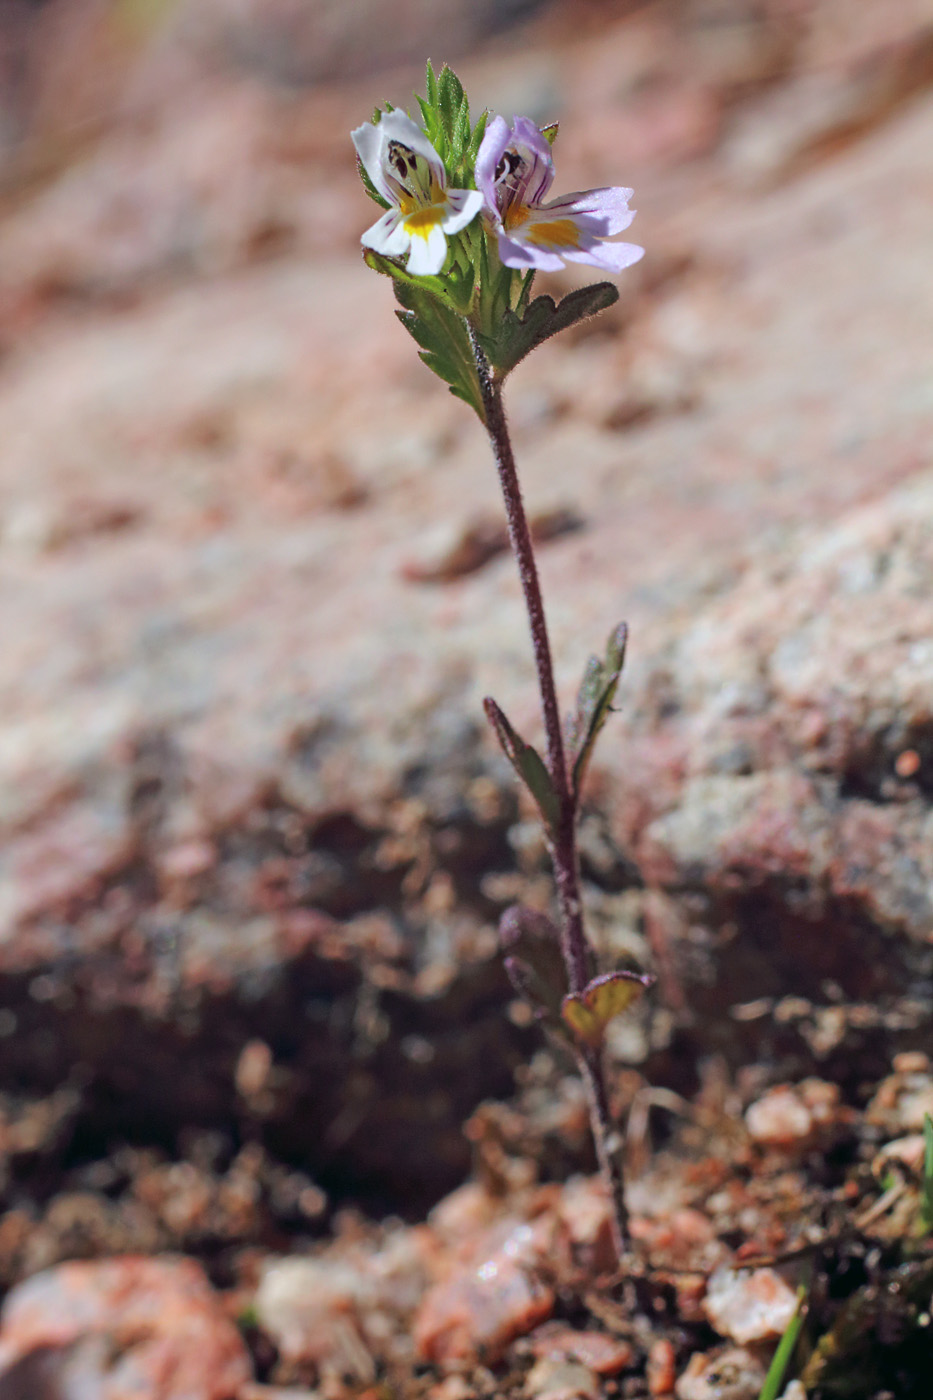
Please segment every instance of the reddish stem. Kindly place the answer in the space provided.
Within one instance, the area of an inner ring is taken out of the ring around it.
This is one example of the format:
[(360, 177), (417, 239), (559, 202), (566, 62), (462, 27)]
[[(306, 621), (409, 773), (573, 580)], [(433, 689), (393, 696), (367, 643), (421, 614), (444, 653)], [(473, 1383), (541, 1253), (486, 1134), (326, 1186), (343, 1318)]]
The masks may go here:
[[(502, 383), (496, 380), (472, 326), (467, 324), (479, 381), (488, 435), (497, 467), (504, 500), (511, 546), (516, 559), (528, 616), (545, 728), (547, 768), (558, 800), (560, 816), (557, 829), (551, 833), (550, 845), (561, 914), (561, 945), (570, 992), (581, 994), (591, 976), (592, 951), (584, 929), (576, 839), (577, 801), (568, 771), (542, 594), (532, 540), (511, 445), (502, 398)], [(611, 1121), (601, 1056), (598, 1052), (578, 1050), (577, 1058), (587, 1091), (591, 1124), (597, 1155), (613, 1206), (613, 1233), (620, 1263), (628, 1247), (628, 1217), (625, 1202), (621, 1155)]]

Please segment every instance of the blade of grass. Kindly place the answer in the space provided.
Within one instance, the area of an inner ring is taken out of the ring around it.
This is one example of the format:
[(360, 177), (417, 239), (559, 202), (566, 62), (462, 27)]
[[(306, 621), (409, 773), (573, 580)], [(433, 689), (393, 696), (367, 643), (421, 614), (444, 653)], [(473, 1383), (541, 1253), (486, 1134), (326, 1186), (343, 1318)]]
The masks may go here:
[(772, 1359), (763, 1387), (758, 1400), (778, 1400), (786, 1372), (792, 1358), (803, 1324), (805, 1316), (806, 1290), (801, 1286), (797, 1293), (797, 1305)]

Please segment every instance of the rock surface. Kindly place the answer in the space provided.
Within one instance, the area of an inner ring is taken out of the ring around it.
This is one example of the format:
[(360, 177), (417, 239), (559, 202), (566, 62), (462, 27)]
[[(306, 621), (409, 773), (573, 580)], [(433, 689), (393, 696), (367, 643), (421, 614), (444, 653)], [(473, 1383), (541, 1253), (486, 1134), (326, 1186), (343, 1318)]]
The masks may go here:
[[(533, 680), (511, 560), (497, 557), (443, 584), (412, 579), (417, 538), (443, 525), (458, 539), (499, 510), (479, 428), (421, 369), (390, 313), (389, 289), (359, 266), (353, 247), (367, 211), (346, 152), (345, 131), (373, 101), (375, 82), (282, 95), (229, 67), (210, 85), (188, 64), (167, 103), (153, 75), (190, 42), (183, 24), (142, 54), (123, 113), (70, 168), (15, 204), (0, 227), (2, 573), (0, 983), (13, 1028), (7, 1073), (42, 1095), (79, 1067), (77, 1120), (96, 1136), (131, 1127), (166, 1137), (180, 1120), (226, 1130), (246, 1113), (271, 1147), (321, 1174), (418, 1208), (462, 1176), (468, 1160), (459, 1125), (478, 1099), (507, 1091), (530, 1037), (501, 1017), (508, 990), (492, 956), (495, 915), (523, 886), (512, 874), (516, 796), (477, 719), (488, 690), (534, 730)], [(891, 1036), (920, 1036), (929, 1004), (931, 680), (927, 597), (933, 565), (927, 336), (930, 206), (923, 180), (933, 109), (920, 77), (910, 104), (875, 112), (861, 139), (765, 193), (710, 181), (677, 139), (640, 145), (651, 111), (624, 96), (654, 82), (672, 122), (678, 101), (703, 101), (752, 113), (757, 71), (827, 63), (828, 3), (808, 18), (731, 31), (732, 72), (701, 22), (684, 26), (661, 67), (653, 56), (667, 20), (654, 10), (565, 34), (554, 17), (524, 38), (520, 64), (481, 54), (463, 67), (478, 100), (562, 110), (561, 170), (572, 185), (618, 172), (637, 185), (646, 263), (624, 283), (622, 307), (575, 344), (548, 345), (515, 376), (511, 413), (533, 510), (576, 510), (584, 527), (541, 546), (562, 693), (620, 614), (633, 625), (622, 707), (599, 752), (585, 872), (607, 959), (637, 947), (660, 971), (659, 1023), (626, 1051), (683, 1090), (681, 1065), (720, 1048), (737, 1064), (760, 1048), (789, 1076), (816, 1065), (854, 1080), (883, 1064)], [(251, 1100), (237, 1088), (241, 1052), (250, 1041), (267, 1046), (269, 1081)], [(840, 62), (882, 53), (869, 22)]]
[[(585, 894), (603, 960), (650, 963), (659, 981), (641, 1016), (612, 1027), (613, 1090), (639, 1161), (673, 1124), (728, 1124), (702, 1190), (664, 1192), (636, 1220), (684, 1327), (702, 1326), (705, 1280), (738, 1232), (764, 1254), (788, 1245), (794, 1190), (812, 1204), (811, 1160), (859, 1147), (903, 1176), (896, 1208), (917, 1211), (911, 1156), (878, 1158), (884, 1141), (919, 1132), (932, 1097), (928, 1062), (933, 986), (933, 403), (930, 368), (933, 98), (928, 6), (899, 0), (878, 8), (828, 0), (546, 7), (514, 28), (520, 5), (404, 5), (392, 35), (338, 5), (153, 5), (131, 36), (98, 0), (13, 5), (1, 62), (29, 79), (0, 93), (0, 1224), (3, 1286), (72, 1255), (197, 1249), (251, 1298), (263, 1271), (227, 1251), (274, 1250), (337, 1229), (300, 1267), (345, 1264), (307, 1314), (278, 1295), (262, 1346), (279, 1346), (283, 1385), (347, 1363), (364, 1386), (372, 1354), (404, 1362), (359, 1317), (420, 1318), (423, 1355), (467, 1355), (478, 1316), (497, 1367), (555, 1360), (520, 1352), (556, 1297), (546, 1275), (515, 1259), (515, 1313), (484, 1322), (470, 1269), (452, 1242), (456, 1213), (482, 1239), (535, 1181), (589, 1169), (585, 1111), (560, 1062), (511, 1003), (493, 932), (507, 903), (550, 899), (545, 851), (481, 722), (481, 696), (492, 692), (529, 737), (537, 733), (533, 667), (482, 431), (424, 370), (393, 315), (390, 288), (360, 265), (357, 236), (372, 214), (354, 172), (346, 133), (386, 97), (407, 102), (426, 43), (465, 48), (460, 70), (477, 104), (560, 119), (559, 188), (631, 182), (646, 256), (605, 318), (539, 350), (509, 384), (509, 406), (528, 503), (543, 528), (539, 552), (564, 703), (588, 656), (622, 616), (633, 634), (619, 704), (599, 744), (582, 835)], [(405, 1233), (407, 1291), (393, 1313), (382, 1239), (351, 1256), (345, 1201), (416, 1218), (467, 1175), (472, 1158), (484, 1191), (447, 1198), (419, 1244)], [(612, 1266), (601, 1189), (579, 1177), (546, 1204), (565, 1268), (595, 1275)], [(716, 1362), (643, 1346), (614, 1315), (605, 1333), (681, 1395), (711, 1393)], [(564, 1385), (592, 1386), (594, 1356), (566, 1354)], [(757, 1394), (758, 1361), (734, 1358), (738, 1386)], [(520, 1088), (520, 1109), (478, 1106)]]

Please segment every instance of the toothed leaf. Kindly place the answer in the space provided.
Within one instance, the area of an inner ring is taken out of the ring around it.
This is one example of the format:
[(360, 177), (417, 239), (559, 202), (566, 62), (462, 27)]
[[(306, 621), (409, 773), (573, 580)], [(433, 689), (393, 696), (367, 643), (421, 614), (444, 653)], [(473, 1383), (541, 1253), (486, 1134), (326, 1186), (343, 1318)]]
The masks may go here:
[(498, 375), (503, 378), (535, 348), (549, 338), (613, 305), (619, 298), (618, 287), (605, 281), (572, 291), (556, 304), (550, 296), (538, 296), (528, 306), (523, 315), (507, 309), (493, 333), (481, 336), (481, 345)]

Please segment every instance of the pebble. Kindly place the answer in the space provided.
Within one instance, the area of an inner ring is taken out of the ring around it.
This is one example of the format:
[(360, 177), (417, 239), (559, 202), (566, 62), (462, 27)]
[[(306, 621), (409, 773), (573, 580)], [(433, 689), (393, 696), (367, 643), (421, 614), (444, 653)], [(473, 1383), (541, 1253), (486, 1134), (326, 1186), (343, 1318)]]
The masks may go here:
[(881, 1148), (872, 1161), (872, 1172), (877, 1177), (882, 1177), (892, 1162), (898, 1162), (907, 1167), (910, 1171), (918, 1173), (922, 1171), (925, 1154), (925, 1140), (922, 1133), (913, 1133), (890, 1141)]
[(850, 1119), (851, 1114), (839, 1101), (838, 1085), (810, 1077), (797, 1085), (784, 1084), (774, 1087), (749, 1106), (745, 1116), (746, 1127), (753, 1140), (766, 1147), (783, 1148), (810, 1144), (813, 1140)]
[(0, 1391), (4, 1390), (3, 1378), (13, 1370), (24, 1383), (35, 1365), (35, 1393), (94, 1396), (95, 1400), (231, 1400), (252, 1378), (252, 1362), (236, 1327), (227, 1316), (200, 1266), (190, 1259), (127, 1257), (66, 1263), (33, 1276), (10, 1292), (0, 1314)]
[(903, 1065), (906, 1059), (909, 1068), (895, 1068), (895, 1073), (884, 1079), (866, 1109), (866, 1121), (882, 1127), (892, 1135), (921, 1132), (926, 1114), (933, 1116), (933, 1077), (927, 1070), (913, 1067), (921, 1061), (911, 1061), (905, 1056), (898, 1056), (895, 1064)]
[(361, 1384), (371, 1383), (376, 1373), (374, 1358), (399, 1316), (409, 1317), (425, 1285), (423, 1238), (420, 1232), (401, 1228), (376, 1250), (362, 1244), (333, 1255), (276, 1259), (265, 1266), (255, 1298), (257, 1319), (284, 1359), (291, 1364), (306, 1365), (352, 1377)]
[(703, 1307), (707, 1318), (717, 1332), (741, 1344), (778, 1338), (783, 1334), (795, 1311), (797, 1302), (795, 1293), (777, 1272), (770, 1268), (736, 1271), (725, 1268), (716, 1271), (709, 1280)]
[(414, 1336), (416, 1352), (422, 1360), (444, 1364), (457, 1364), (477, 1357), (492, 1363), (500, 1357), (508, 1343), (550, 1317), (555, 1301), (552, 1289), (536, 1274), (543, 1258), (531, 1224), (516, 1224), (501, 1242), (487, 1252), (479, 1251), (473, 1262), (456, 1267), (452, 1274), (428, 1290), (415, 1317)]
[(577, 1362), (545, 1357), (536, 1363), (526, 1378), (525, 1385), (526, 1394), (536, 1400), (599, 1400), (601, 1389), (598, 1376), (592, 1369)]
[(675, 1389), (676, 1400), (757, 1400), (765, 1378), (764, 1367), (757, 1357), (743, 1348), (729, 1348), (708, 1353), (696, 1353), (690, 1360), (686, 1369), (678, 1380)]
[(659, 1338), (651, 1344), (647, 1362), (647, 1375), (649, 1394), (653, 1396), (668, 1396), (673, 1392), (676, 1376), (675, 1363), (676, 1359), (674, 1345), (667, 1338)]
[(541, 1359), (548, 1358), (579, 1362), (598, 1374), (605, 1376), (613, 1375), (632, 1366), (635, 1358), (634, 1347), (627, 1341), (601, 1332), (576, 1330), (562, 1323), (544, 1323), (527, 1340), (533, 1355)]

